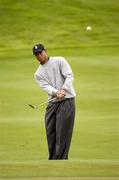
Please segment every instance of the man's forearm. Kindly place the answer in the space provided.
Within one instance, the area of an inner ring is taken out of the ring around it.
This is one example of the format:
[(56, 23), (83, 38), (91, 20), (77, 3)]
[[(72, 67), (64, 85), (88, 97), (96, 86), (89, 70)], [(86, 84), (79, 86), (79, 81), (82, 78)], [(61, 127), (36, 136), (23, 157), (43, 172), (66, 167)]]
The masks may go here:
[(47, 83), (48, 82), (42, 79), (38, 76), (35, 76), (36, 81), (40, 87), (44, 90), (49, 94), (53, 96), (56, 96), (58, 91), (58, 90)]

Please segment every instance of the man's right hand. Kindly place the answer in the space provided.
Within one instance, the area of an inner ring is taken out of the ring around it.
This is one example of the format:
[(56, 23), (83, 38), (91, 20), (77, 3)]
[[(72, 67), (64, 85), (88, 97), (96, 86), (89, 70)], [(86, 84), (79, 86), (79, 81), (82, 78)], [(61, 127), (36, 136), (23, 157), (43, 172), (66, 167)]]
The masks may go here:
[(63, 98), (66, 96), (66, 92), (63, 90), (61, 90), (57, 92), (57, 98), (60, 98), (58, 99)]

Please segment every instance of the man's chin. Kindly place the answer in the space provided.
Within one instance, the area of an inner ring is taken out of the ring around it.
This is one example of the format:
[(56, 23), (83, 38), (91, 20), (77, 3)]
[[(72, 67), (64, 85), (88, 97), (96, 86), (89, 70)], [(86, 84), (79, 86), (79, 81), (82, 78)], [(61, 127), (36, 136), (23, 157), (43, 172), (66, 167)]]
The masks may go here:
[(45, 62), (39, 61), (41, 65), (45, 64)]

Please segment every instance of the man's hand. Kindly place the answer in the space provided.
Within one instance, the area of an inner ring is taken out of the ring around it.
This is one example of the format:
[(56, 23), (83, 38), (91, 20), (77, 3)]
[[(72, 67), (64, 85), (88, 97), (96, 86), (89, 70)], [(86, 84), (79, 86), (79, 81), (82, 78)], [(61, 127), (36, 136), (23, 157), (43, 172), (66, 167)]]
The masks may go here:
[(63, 98), (67, 95), (66, 94), (65, 90), (61, 90), (57, 92), (57, 98)]

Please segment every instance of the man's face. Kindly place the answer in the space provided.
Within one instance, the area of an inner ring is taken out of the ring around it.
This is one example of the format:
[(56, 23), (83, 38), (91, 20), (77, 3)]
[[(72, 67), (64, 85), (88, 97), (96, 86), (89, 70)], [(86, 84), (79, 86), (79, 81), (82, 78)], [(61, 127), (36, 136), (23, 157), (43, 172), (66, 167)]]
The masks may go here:
[(41, 52), (39, 52), (35, 54), (35, 55), (37, 59), (40, 63), (41, 64), (45, 64), (45, 62), (46, 62), (48, 57), (46, 51), (44, 50)]

